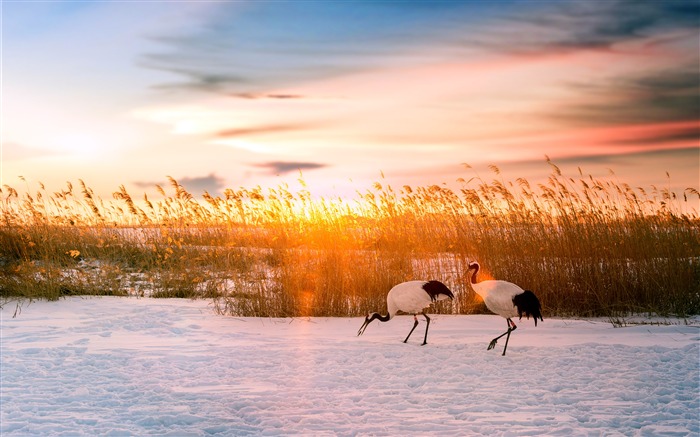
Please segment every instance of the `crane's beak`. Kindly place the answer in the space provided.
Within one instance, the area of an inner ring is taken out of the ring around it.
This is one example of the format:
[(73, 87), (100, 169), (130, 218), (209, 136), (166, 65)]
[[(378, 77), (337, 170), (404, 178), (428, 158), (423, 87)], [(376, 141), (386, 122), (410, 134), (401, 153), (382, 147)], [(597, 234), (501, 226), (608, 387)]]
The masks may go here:
[(370, 320), (369, 316), (366, 316), (364, 323), (358, 331), (357, 336), (359, 336), (363, 334), (366, 328), (370, 322)]

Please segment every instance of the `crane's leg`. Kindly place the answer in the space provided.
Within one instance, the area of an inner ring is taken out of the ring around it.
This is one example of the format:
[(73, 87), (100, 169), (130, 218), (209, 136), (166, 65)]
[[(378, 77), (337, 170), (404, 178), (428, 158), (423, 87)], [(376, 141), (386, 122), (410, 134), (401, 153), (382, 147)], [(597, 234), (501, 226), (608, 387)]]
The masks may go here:
[(418, 324), (417, 316), (414, 313), (414, 323), (413, 327), (404, 341), (404, 343), (406, 343)]
[[(510, 335), (511, 332), (517, 328), (517, 327), (514, 322), (513, 323), (511, 319), (507, 319), (507, 320), (509, 323), (509, 328), (507, 332), (506, 340), (502, 356), (505, 356), (508, 343)], [(512, 324), (512, 330), (510, 327)]]
[(427, 344), (427, 340), (428, 330), (430, 322), (430, 319), (427, 314), (423, 313), (422, 313), (425, 318), (427, 323), (426, 326), (424, 341), (422, 344), (423, 345)]
[(488, 350), (490, 350), (494, 348), (496, 344), (498, 339), (502, 338), (503, 336), (507, 335), (506, 344), (504, 348), (504, 351), (502, 355), (505, 355), (505, 353), (510, 335), (511, 332), (517, 328), (517, 327), (513, 321), (509, 318), (507, 320), (508, 330), (499, 336), (493, 339), (490, 343), (487, 349)]

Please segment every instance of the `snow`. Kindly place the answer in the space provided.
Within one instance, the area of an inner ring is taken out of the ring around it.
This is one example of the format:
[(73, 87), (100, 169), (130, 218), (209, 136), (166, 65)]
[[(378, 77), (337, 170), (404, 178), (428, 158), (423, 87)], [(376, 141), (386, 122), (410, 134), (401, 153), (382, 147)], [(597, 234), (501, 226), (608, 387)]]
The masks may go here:
[(700, 434), (700, 329), (696, 318), (690, 327), (681, 320), (672, 325), (639, 325), (617, 329), (604, 320), (546, 319), (535, 328), (532, 320), (521, 320), (511, 336), (507, 356), (501, 356), (503, 340), (491, 351), (485, 350), (490, 340), (506, 330), (506, 321), (497, 315), (433, 315), (427, 345), (421, 347), (424, 320), (406, 345), (402, 341), (414, 322), (411, 316), (399, 316), (387, 323), (373, 322), (362, 337), (355, 336), (363, 318), (301, 318), (290, 319), (238, 318), (216, 315), (208, 301), (112, 297), (76, 298), (26, 304), (15, 319), (15, 306), (6, 304), (1, 313), (0, 434), (4, 436), (113, 436), (378, 435), (596, 435), (683, 436)]

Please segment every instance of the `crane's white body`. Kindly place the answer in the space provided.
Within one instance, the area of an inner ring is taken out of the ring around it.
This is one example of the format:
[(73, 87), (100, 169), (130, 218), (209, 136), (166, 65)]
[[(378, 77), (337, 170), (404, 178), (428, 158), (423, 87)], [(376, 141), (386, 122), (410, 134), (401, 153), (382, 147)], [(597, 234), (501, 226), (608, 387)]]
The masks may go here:
[(513, 300), (515, 296), (524, 292), (522, 288), (517, 285), (510, 282), (499, 280), (488, 280), (471, 284), (473, 289), (483, 300), (489, 310), (506, 318), (513, 318), (518, 316), (518, 312)]
[(423, 345), (427, 344), (427, 337), (430, 320), (429, 316), (425, 313), (425, 309), (431, 305), (431, 303), (449, 298), (454, 300), (454, 295), (443, 283), (434, 280), (428, 281), (415, 280), (397, 284), (391, 289), (387, 295), (387, 306), (388, 314), (384, 315), (375, 312), (367, 315), (364, 322), (358, 332), (358, 336), (362, 335), (369, 324), (374, 320), (379, 320), (382, 322), (386, 322), (390, 320), (400, 311), (414, 315), (414, 323), (413, 327), (404, 341), (405, 344), (418, 324), (417, 314), (422, 314), (426, 321), (426, 327)]
[(524, 313), (528, 318), (532, 315), (536, 327), (538, 318), (542, 321), (541, 306), (539, 301), (532, 291), (524, 290), (519, 286), (510, 282), (501, 280), (489, 280), (478, 282), (476, 278), (480, 268), (478, 262), (471, 262), (469, 265), (469, 271), (474, 270), (470, 281), (473, 289), (483, 300), (489, 310), (505, 318), (506, 319), (508, 328), (506, 332), (497, 337), (492, 340), (487, 349), (490, 350), (494, 348), (498, 340), (505, 335), (507, 335), (503, 351), (503, 355), (505, 355), (510, 335), (513, 330), (517, 329), (516, 324), (511, 319), (517, 316), (520, 319)]
[(400, 311), (410, 314), (418, 314), (431, 305), (435, 301), (447, 299), (449, 296), (440, 293), (433, 301), (430, 294), (426, 292), (423, 288), (427, 281), (415, 280), (398, 284), (391, 289), (387, 296), (387, 310), (391, 319)]

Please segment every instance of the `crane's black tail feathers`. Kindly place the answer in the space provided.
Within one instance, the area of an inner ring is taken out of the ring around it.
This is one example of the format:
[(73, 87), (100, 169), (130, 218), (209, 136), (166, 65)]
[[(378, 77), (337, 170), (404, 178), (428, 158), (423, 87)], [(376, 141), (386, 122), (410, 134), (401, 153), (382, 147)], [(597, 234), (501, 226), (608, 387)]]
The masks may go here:
[(538, 319), (543, 321), (541, 313), (541, 305), (535, 294), (531, 290), (526, 290), (522, 293), (517, 295), (513, 298), (513, 302), (517, 309), (520, 320), (524, 314), (529, 319), (530, 315), (534, 318), (535, 326), (537, 326)]
[(445, 295), (447, 298), (454, 299), (453, 293), (442, 283), (438, 281), (432, 280), (425, 283), (422, 287), (430, 296), (432, 302), (439, 300), (439, 295)]

